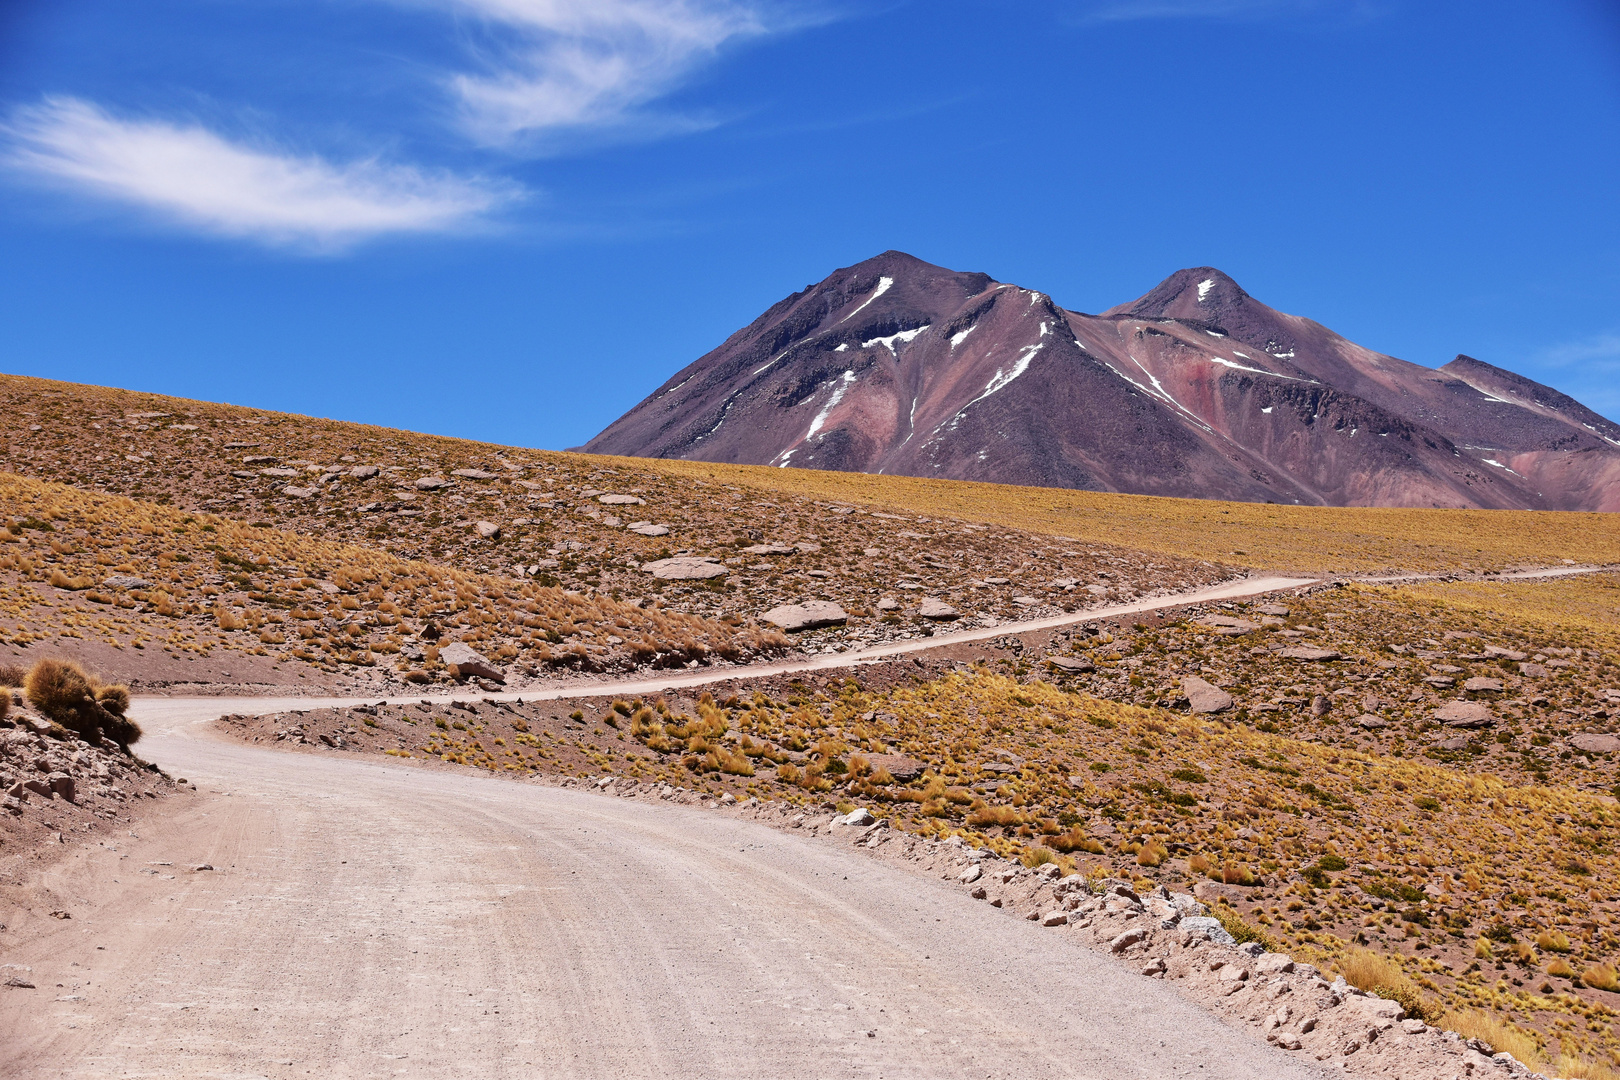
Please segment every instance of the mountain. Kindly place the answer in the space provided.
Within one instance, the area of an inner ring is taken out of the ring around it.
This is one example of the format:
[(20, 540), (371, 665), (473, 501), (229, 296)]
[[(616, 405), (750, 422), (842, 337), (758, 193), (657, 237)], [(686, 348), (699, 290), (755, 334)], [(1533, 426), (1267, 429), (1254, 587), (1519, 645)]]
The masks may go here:
[(1313, 504), (1620, 511), (1620, 427), (1561, 393), (1468, 356), (1433, 370), (1369, 350), (1308, 319), (1273, 311), (1213, 267), (1180, 270), (1137, 300), (1093, 316), (1063, 309), (1042, 293), (887, 251), (784, 299), (683, 370), (581, 448), (594, 453), (843, 470), (1173, 496)]

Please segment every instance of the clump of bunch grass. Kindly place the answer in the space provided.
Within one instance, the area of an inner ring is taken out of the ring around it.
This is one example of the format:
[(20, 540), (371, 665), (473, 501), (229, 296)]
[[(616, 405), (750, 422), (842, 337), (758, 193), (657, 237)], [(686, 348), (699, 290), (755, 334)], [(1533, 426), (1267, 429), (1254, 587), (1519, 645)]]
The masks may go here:
[(24, 680), (24, 689), (31, 703), (48, 718), (91, 741), (104, 737), (112, 739), (126, 749), (141, 737), (141, 727), (125, 716), (130, 703), (127, 686), (103, 684), (91, 676), (78, 663), (48, 658), (36, 662)]
[(1470, 1009), (1445, 1013), (1435, 1025), (1470, 1039), (1478, 1039), (1487, 1044), (1496, 1052), (1507, 1052), (1532, 1070), (1539, 1071), (1546, 1067), (1540, 1045), (1533, 1034), (1496, 1016), (1477, 1010)]
[(1397, 963), (1390, 958), (1368, 949), (1350, 949), (1339, 959), (1337, 966), (1347, 982), (1351, 985), (1402, 1005), (1407, 1015), (1431, 1023), (1437, 1018), (1438, 1011), (1434, 1004), (1422, 994), (1417, 986)]

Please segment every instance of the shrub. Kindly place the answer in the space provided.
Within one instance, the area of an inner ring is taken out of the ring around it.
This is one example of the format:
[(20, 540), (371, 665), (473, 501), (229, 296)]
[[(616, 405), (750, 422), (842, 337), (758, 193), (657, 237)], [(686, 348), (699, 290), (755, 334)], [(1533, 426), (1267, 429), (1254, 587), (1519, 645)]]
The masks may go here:
[(1548, 929), (1540, 932), (1535, 939), (1536, 946), (1544, 951), (1563, 953), (1568, 953), (1571, 947), (1567, 936), (1560, 931)]
[(1547, 972), (1550, 976), (1572, 980), (1576, 978), (1577, 972), (1563, 957), (1557, 957), (1548, 965)]
[(27, 675), (24, 687), (29, 699), (40, 712), (52, 720), (90, 740), (105, 735), (126, 748), (139, 739), (141, 732), (138, 725), (122, 715), (130, 703), (127, 689), (121, 686), (104, 686), (93, 679), (76, 663), (52, 659), (38, 661)]
[(1168, 847), (1156, 840), (1143, 846), (1137, 853), (1137, 863), (1142, 866), (1149, 867), (1159, 866), (1169, 855)]
[(1211, 867), (1211, 863), (1207, 857), (1201, 854), (1195, 854), (1188, 861), (1188, 869), (1190, 874), (1199, 875), (1208, 873)]
[(27, 669), (19, 665), (11, 664), (0, 665), (0, 686), (7, 687), (23, 687), (27, 676)]

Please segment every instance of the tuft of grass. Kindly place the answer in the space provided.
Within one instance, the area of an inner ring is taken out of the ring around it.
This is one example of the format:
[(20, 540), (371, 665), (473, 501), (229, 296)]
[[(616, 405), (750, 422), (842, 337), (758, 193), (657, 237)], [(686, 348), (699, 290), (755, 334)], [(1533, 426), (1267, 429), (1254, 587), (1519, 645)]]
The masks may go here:
[(141, 728), (123, 715), (129, 704), (128, 688), (118, 685), (105, 685), (94, 679), (77, 663), (48, 658), (37, 661), (25, 677), (24, 688), (29, 700), (43, 715), (67, 729), (92, 740), (103, 735), (126, 747), (140, 739)]
[(1478, 1039), (1486, 1043), (1496, 1052), (1507, 1052), (1534, 1071), (1540, 1071), (1546, 1068), (1540, 1045), (1533, 1034), (1494, 1015), (1473, 1009), (1445, 1013), (1434, 1025), (1455, 1032), (1465, 1038)]
[(1393, 959), (1368, 949), (1351, 949), (1338, 959), (1336, 966), (1349, 984), (1383, 998), (1399, 1002), (1408, 1015), (1432, 1023), (1438, 1015), (1437, 1007), (1421, 993), (1419, 988)]
[(1582, 981), (1593, 988), (1614, 993), (1620, 993), (1620, 978), (1612, 965), (1604, 964), (1597, 964), (1589, 968), (1582, 973)]
[(1047, 864), (1059, 862), (1057, 856), (1052, 850), (1043, 846), (1034, 846), (1025, 851), (1020, 860), (1023, 866), (1033, 869)]
[(1138, 852), (1136, 860), (1138, 865), (1146, 867), (1156, 867), (1162, 864), (1169, 855), (1169, 849), (1164, 843), (1157, 841), (1151, 841), (1143, 846)]
[(1234, 939), (1239, 944), (1256, 942), (1269, 951), (1277, 951), (1277, 944), (1273, 938), (1262, 930), (1245, 921), (1237, 911), (1225, 904), (1217, 904), (1211, 909), (1211, 913)]

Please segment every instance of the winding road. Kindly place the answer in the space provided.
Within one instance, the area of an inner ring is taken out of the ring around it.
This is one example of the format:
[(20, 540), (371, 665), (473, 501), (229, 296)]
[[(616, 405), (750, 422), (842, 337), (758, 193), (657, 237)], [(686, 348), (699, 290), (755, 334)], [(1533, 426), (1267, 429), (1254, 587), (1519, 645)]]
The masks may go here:
[[(3, 958), (35, 982), (38, 990), (0, 990), (0, 1077), (1109, 1077), (1318, 1077), (1315, 1063), (1293, 1059), (1053, 929), (994, 913), (956, 887), (738, 814), (345, 756), (280, 752), (234, 741), (212, 727), (221, 711), (260, 712), (328, 703), (309, 700), (139, 699), (135, 714), (148, 732), (142, 752), (202, 789), (129, 834), (77, 848), (47, 871), (43, 885), (69, 905), (71, 920), (25, 920)], [(1309, 584), (1270, 577), (1098, 611), (756, 667), (711, 669), (521, 693), (526, 699), (605, 692), (635, 693), (755, 675), (843, 667), (961, 641)]]

